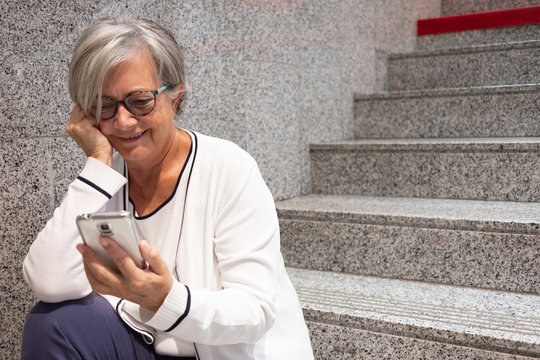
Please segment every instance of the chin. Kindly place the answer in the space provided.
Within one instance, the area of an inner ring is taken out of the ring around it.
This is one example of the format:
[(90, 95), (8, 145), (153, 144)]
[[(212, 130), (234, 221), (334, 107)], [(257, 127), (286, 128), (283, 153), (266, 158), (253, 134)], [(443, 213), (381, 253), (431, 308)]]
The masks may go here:
[(140, 151), (143, 149), (139, 149), (129, 150), (129, 151), (116, 148), (116, 149), (120, 155), (124, 158), (124, 160), (132, 162), (133, 161), (139, 161), (143, 160), (148, 157), (148, 153), (145, 151)]

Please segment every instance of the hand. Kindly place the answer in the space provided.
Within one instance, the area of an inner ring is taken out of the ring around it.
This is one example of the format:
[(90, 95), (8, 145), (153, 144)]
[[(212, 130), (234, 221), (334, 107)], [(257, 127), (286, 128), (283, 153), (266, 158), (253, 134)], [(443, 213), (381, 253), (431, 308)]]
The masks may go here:
[(97, 121), (84, 113), (79, 105), (75, 105), (71, 113), (70, 120), (66, 127), (67, 132), (78, 144), (88, 157), (93, 157), (101, 161), (110, 166), (112, 166), (112, 147), (109, 141), (97, 126)]
[(118, 268), (118, 272), (113, 270), (102, 263), (94, 251), (82, 244), (78, 244), (77, 248), (83, 257), (84, 266), (87, 277), (93, 290), (98, 293), (112, 295), (140, 305), (149, 310), (156, 312), (162, 304), (173, 285), (173, 278), (168, 269), (166, 264), (156, 249), (152, 247), (144, 240), (139, 244), (142, 256), (149, 265), (146, 269), (140, 269), (123, 249), (114, 241), (106, 237), (101, 237), (100, 242), (109, 254)]

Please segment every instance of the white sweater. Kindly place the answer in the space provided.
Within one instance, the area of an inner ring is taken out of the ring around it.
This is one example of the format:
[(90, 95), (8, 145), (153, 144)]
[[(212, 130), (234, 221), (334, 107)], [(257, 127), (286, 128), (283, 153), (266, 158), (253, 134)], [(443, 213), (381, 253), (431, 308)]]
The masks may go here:
[[(183, 218), (173, 225), (179, 235), (170, 240), (178, 243), (174, 275), (179, 277), (159, 310), (155, 314), (135, 304), (110, 296), (106, 297), (130, 326), (144, 334), (148, 341), (153, 341), (158, 353), (173, 355), (178, 351), (178, 339), (194, 343), (198, 359), (281, 359), (313, 359), (308, 332), (295, 291), (287, 275), (280, 251), (279, 228), (273, 199), (260, 174), (255, 160), (233, 143), (192, 132), (193, 141), (191, 157), (192, 167), (186, 168), (182, 176), (190, 178), (185, 196), (177, 196), (172, 200), (184, 209)], [(75, 222), (76, 215), (83, 213), (124, 209), (126, 203), (124, 187), (127, 182), (124, 172), (124, 160), (115, 156), (113, 169), (92, 158), (88, 159), (80, 175), (69, 187), (67, 195), (32, 245), (23, 265), (24, 277), (40, 300), (48, 302), (56, 302), (84, 297), (90, 293), (91, 289), (83, 269), (82, 258), (74, 246), (81, 241)]]

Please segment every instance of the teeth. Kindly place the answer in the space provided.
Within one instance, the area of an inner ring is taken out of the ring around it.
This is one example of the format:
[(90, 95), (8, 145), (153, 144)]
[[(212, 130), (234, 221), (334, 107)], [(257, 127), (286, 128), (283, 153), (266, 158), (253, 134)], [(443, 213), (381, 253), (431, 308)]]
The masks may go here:
[(141, 133), (137, 133), (139, 134), (136, 134), (132, 136), (125, 137), (125, 139), (134, 139), (139, 137), (143, 134)]

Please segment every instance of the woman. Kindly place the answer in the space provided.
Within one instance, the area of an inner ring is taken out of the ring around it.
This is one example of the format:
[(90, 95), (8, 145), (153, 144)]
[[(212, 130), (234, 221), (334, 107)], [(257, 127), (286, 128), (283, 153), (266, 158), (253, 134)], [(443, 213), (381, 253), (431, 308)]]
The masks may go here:
[[(159, 358), (236, 359), (311, 359), (312, 355), (309, 338), (297, 297), (286, 273), (279, 247), (279, 230), (273, 200), (252, 157), (232, 143), (176, 128), (172, 119), (180, 112), (185, 89), (184, 65), (180, 48), (169, 31), (151, 21), (122, 18), (104, 19), (86, 30), (76, 44), (69, 72), (69, 89), (75, 105), (66, 130), (86, 154), (87, 161), (80, 175), (70, 185), (66, 196), (33, 244), (24, 262), (24, 276), (40, 301), (28, 316), (23, 336), (22, 358), (62, 358), (149, 359)], [(140, 270), (115, 242), (103, 237), (99, 240), (113, 258), (118, 271), (106, 267), (91, 249), (82, 244), (74, 219), (81, 213), (125, 210), (133, 213), (141, 239), (140, 250), (149, 267)]]

